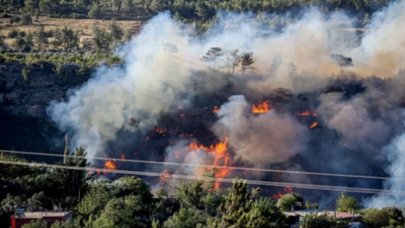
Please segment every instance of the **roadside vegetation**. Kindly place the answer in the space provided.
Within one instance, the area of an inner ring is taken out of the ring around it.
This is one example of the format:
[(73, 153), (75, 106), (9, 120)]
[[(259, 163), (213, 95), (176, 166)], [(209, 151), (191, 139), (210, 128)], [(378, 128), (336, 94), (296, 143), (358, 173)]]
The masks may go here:
[[(9, 227), (10, 217), (16, 208), (24, 208), (28, 211), (49, 210), (56, 208), (73, 211), (74, 215), (71, 222), (53, 224), (52, 228), (61, 227), (288, 227), (289, 220), (284, 213), (291, 211), (293, 206), (303, 202), (303, 197), (296, 192), (285, 194), (279, 199), (263, 196), (259, 187), (250, 187), (246, 181), (236, 178), (228, 188), (214, 189), (214, 183), (209, 180), (200, 180), (180, 182), (173, 188), (164, 183), (162, 188), (155, 186), (153, 190), (141, 179), (133, 176), (120, 176), (110, 173), (100, 173), (95, 170), (72, 170), (56, 168), (38, 168), (27, 166), (0, 164), (0, 227)], [(361, 209), (356, 199), (346, 194), (341, 194), (336, 201), (336, 211), (355, 213), (362, 215), (362, 221), (370, 227), (403, 227), (405, 223), (403, 211), (399, 208), (367, 209)], [(318, 208), (317, 204), (306, 202), (306, 209), (314, 212), (302, 217), (301, 226), (305, 228), (324, 227), (346, 227), (348, 223), (322, 213), (322, 208)], [(90, 167), (86, 160), (81, 157), (85, 155), (85, 149), (79, 148), (71, 154), (79, 157), (66, 157), (64, 161), (54, 163), (60, 166), (86, 168)], [(0, 154), (0, 161), (26, 163), (27, 160), (4, 154)], [(26, 228), (41, 227), (41, 221), (23, 226)]]

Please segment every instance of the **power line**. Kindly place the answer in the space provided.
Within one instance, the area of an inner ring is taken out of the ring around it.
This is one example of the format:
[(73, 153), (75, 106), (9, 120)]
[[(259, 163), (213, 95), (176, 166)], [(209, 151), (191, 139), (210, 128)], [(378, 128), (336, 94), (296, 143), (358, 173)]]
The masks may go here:
[[(398, 195), (405, 196), (405, 192), (379, 189), (369, 188), (347, 187), (343, 186), (325, 185), (310, 184), (287, 182), (282, 182), (264, 181), (248, 179), (247, 178), (248, 184), (253, 185), (269, 186), (278, 187), (291, 187), (301, 189), (320, 190), (327, 191), (350, 192), (356, 193), (375, 194)], [(124, 170), (118, 169), (114, 170), (106, 169), (101, 169), (90, 167), (85, 167), (71, 166), (50, 164), (44, 163), (28, 162), (10, 161), (0, 160), (1, 164), (15, 165), (33, 167), (51, 168), (60, 169), (74, 170), (85, 171), (98, 171), (106, 173), (110, 173), (132, 175), (154, 177), (160, 177), (162, 173), (143, 171)], [(231, 183), (234, 181), (230, 178), (223, 178), (207, 177), (191, 175), (172, 174), (169, 178), (175, 179), (194, 180), (199, 179), (211, 181), (217, 181), (227, 183)]]
[[(390, 177), (382, 176), (361, 175), (351, 174), (342, 174), (336, 173), (318, 172), (300, 171), (290, 170), (268, 169), (246, 167), (226, 166), (227, 169), (244, 171), (257, 172), (280, 173), (299, 175), (323, 176), (332, 177), (353, 178), (366, 179), (383, 180), (387, 180), (391, 179)], [(156, 165), (177, 166), (200, 167), (204, 168), (213, 169), (218, 169), (225, 168), (222, 166), (209, 165), (199, 164), (182, 163), (174, 162), (168, 162), (156, 161), (133, 159), (114, 158), (100, 157), (93, 157), (92, 160), (106, 161), (111, 160), (122, 162), (148, 164)], [(22, 151), (8, 150), (0, 150), (0, 152), (8, 153), (12, 154), (31, 155), (43, 156), (56, 157), (65, 157), (61, 154), (55, 154), (35, 152)], [(82, 159), (86, 159), (86, 156), (67, 155), (67, 157), (74, 158)]]

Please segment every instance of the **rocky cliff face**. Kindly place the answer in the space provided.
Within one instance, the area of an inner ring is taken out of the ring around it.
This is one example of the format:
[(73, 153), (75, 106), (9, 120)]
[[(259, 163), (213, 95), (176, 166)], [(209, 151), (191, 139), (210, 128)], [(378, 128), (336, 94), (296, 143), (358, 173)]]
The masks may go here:
[(79, 73), (80, 68), (78, 65), (70, 64), (62, 66), (57, 73), (55, 64), (44, 62), (30, 65), (26, 65), (16, 62), (6, 62), (0, 60), (0, 149), (37, 150), (48, 150), (49, 148), (58, 147), (59, 141), (64, 142), (58, 139), (62, 133), (57, 130), (46, 114), (47, 107), (51, 101), (65, 99), (68, 90), (79, 86), (89, 78), (89, 73), (85, 74)]

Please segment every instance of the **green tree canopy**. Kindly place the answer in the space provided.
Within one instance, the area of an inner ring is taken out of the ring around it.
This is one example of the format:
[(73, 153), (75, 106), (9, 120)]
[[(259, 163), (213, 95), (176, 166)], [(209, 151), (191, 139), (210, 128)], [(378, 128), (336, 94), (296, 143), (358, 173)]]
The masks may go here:
[(152, 201), (152, 195), (150, 192), (149, 187), (142, 179), (132, 176), (125, 176), (118, 179), (113, 182), (111, 187), (112, 187), (111, 191), (113, 196), (116, 197), (120, 197), (130, 195), (139, 195), (143, 201), (143, 202), (147, 203)]
[(313, 213), (315, 214), (308, 214), (303, 217), (301, 222), (300, 223), (300, 227), (305, 228), (327, 228), (325, 227), (332, 228), (342, 228), (347, 227), (347, 224), (343, 222), (339, 223), (335, 218), (331, 217), (326, 214), (320, 214)]
[(111, 195), (104, 186), (93, 186), (89, 191), (83, 198), (79, 203), (76, 208), (77, 214), (79, 218), (83, 224), (88, 223), (89, 220), (92, 221), (99, 216), (101, 212), (104, 208), (107, 203), (111, 198)]
[(284, 195), (278, 200), (277, 205), (282, 211), (291, 211), (293, 207), (297, 206), (297, 204), (301, 204), (299, 205), (303, 206), (303, 197), (296, 193), (289, 193)]
[(363, 216), (363, 220), (367, 225), (367, 226), (371, 228), (384, 227), (403, 227), (405, 224), (405, 219), (402, 211), (396, 208), (390, 207), (386, 208), (378, 209), (371, 208), (373, 209), (366, 209), (361, 212)]
[(277, 206), (275, 201), (268, 198), (261, 198), (254, 201), (249, 210), (243, 217), (245, 221), (244, 223), (245, 227), (266, 228), (272, 227), (277, 228), (287, 227), (284, 216)]
[(35, 220), (27, 224), (25, 224), (21, 227), (23, 228), (43, 228), (47, 227), (47, 225), (46, 221), (42, 220)]
[(140, 227), (148, 227), (150, 224), (150, 214), (149, 205), (145, 204), (142, 199), (141, 195), (131, 195), (112, 199), (107, 203), (99, 218), (94, 221), (94, 227), (107, 228), (119, 227), (123, 228)]
[(182, 208), (172, 216), (165, 222), (163, 227), (168, 228), (186, 228), (203, 227), (205, 226), (207, 221), (208, 215), (198, 210), (191, 208)]
[(336, 211), (341, 212), (350, 212), (357, 211), (360, 207), (355, 197), (349, 196), (344, 193), (343, 193), (339, 195), (336, 202)]

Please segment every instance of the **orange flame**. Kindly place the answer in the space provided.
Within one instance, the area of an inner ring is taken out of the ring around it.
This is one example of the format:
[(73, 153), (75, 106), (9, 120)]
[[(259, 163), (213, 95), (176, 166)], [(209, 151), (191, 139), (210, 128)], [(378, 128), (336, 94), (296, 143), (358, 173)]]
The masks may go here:
[(212, 109), (212, 113), (216, 113), (220, 111), (219, 107), (218, 106), (214, 106)]
[(165, 134), (167, 130), (163, 128), (156, 127), (155, 130), (156, 133), (160, 135), (165, 136)]
[(315, 128), (319, 125), (318, 122), (313, 122), (309, 127), (310, 129), (314, 129)]
[(269, 103), (268, 105), (268, 101), (263, 101), (265, 102), (255, 105), (254, 103), (252, 106), (252, 110), (251, 108), (252, 113), (259, 114), (265, 113), (269, 112), (270, 108)]
[(291, 193), (293, 192), (293, 188), (290, 186), (286, 186), (283, 190), (283, 191), (276, 194), (271, 197), (274, 199), (279, 199), (285, 195), (286, 194)]
[(304, 117), (309, 116), (316, 117), (317, 115), (317, 114), (311, 111), (302, 111), (304, 112), (300, 112), (295, 115)]
[(160, 174), (160, 183), (163, 184), (167, 184), (171, 176), (171, 172), (170, 174), (169, 171), (165, 170)]
[(104, 169), (109, 170), (115, 170), (117, 169), (117, 165), (116, 165), (115, 161), (111, 160), (107, 160), (104, 165)]
[(189, 145), (189, 150), (192, 151), (200, 150), (204, 151), (208, 153), (213, 153), (214, 155), (214, 160), (212, 165), (215, 166), (220, 166), (220, 167), (213, 170), (214, 172), (214, 177), (217, 178), (214, 185), (214, 189), (219, 189), (220, 187), (220, 179), (225, 177), (230, 174), (230, 170), (231, 169), (227, 168), (230, 158), (228, 154), (228, 139), (226, 138), (225, 140), (213, 145), (207, 147), (203, 145), (200, 145), (194, 142)]

